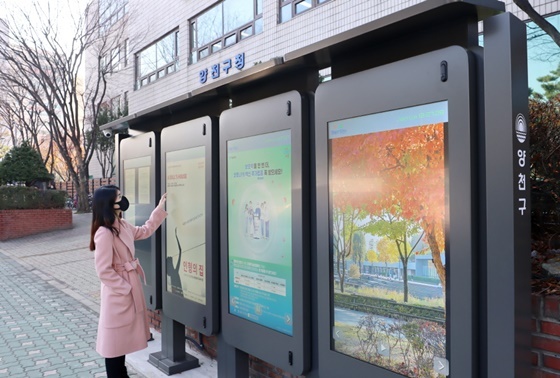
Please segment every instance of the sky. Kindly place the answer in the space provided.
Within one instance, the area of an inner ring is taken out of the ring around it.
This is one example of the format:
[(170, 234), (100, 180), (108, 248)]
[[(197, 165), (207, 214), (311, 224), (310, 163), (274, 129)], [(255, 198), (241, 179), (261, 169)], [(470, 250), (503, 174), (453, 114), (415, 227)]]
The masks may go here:
[(75, 28), (74, 24), (72, 20), (80, 15), (83, 9), (83, 4), (85, 4), (85, 0), (0, 0), (0, 18), (5, 19), (9, 24), (12, 16), (17, 20), (21, 18), (19, 9), (23, 9), (32, 19), (34, 24), (44, 21), (44, 18), (39, 18), (33, 7), (34, 3), (40, 4), (41, 8), (45, 10), (50, 7), (53, 20), (58, 20), (59, 36), (68, 35), (73, 35)]
[[(557, 68), (560, 62), (560, 47), (554, 44), (549, 36), (546, 35), (539, 38), (534, 42), (530, 42), (528, 47), (529, 69), (529, 87), (530, 87), (538, 92), (542, 92), (541, 84), (537, 80), (537, 78), (548, 74)], [(555, 26), (557, 30), (560, 30), (560, 14), (558, 14), (547, 18), (548, 21)], [(542, 41), (547, 41), (543, 45)], [(552, 54), (556, 54), (551, 57), (549, 56)], [(530, 32), (528, 28), (528, 35)]]

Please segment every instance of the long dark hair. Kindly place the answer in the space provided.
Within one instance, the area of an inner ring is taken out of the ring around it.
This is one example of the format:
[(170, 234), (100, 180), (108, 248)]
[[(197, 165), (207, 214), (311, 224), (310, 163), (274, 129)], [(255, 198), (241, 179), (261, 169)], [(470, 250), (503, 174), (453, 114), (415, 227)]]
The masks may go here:
[(94, 235), (101, 226), (109, 228), (114, 235), (118, 235), (118, 230), (113, 225), (117, 218), (114, 207), (115, 202), (117, 198), (118, 192), (120, 189), (114, 185), (106, 185), (95, 190), (92, 203), (92, 220), (90, 242), (90, 249), (91, 251), (95, 250)]

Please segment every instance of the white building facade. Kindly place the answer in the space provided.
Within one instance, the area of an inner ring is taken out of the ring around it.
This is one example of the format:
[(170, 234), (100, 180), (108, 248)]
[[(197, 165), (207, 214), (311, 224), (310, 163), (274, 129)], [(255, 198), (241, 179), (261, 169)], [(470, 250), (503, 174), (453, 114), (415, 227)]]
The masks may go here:
[[(120, 45), (101, 59), (102, 64), (110, 65), (112, 73), (108, 77), (107, 103), (115, 113), (130, 114), (150, 108), (220, 80), (239, 71), (284, 55), (301, 48), (422, 2), (418, 0), (242, 0), (203, 0), (199, 1), (167, 0), (156, 2), (144, 0), (124, 0), (116, 1), (100, 0), (100, 21), (107, 27), (117, 27), (123, 19), (127, 23)], [(557, 48), (548, 43), (551, 57), (545, 58), (539, 48), (533, 49), (529, 45), (529, 86), (536, 87), (536, 77), (545, 75), (558, 66), (558, 55), (553, 55)], [(538, 13), (547, 16), (548, 20), (558, 28), (560, 24), (560, 3), (556, 0), (531, 0)], [(527, 15), (514, 5), (512, 0), (506, 0), (506, 10), (529, 22)], [(97, 61), (88, 63), (90, 73), (95, 69)]]

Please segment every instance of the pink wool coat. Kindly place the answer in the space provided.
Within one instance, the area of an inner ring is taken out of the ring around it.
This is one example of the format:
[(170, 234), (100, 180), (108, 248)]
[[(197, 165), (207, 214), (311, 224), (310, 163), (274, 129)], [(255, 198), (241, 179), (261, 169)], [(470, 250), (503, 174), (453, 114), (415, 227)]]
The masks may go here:
[(156, 207), (149, 219), (143, 226), (137, 227), (132, 225), (124, 220), (117, 220), (114, 225), (119, 231), (119, 236), (114, 235), (107, 227), (100, 227), (94, 236), (95, 248), (95, 266), (97, 274), (101, 282), (100, 307), (100, 314), (98, 328), (96, 350), (102, 357), (109, 358), (121, 356), (146, 348), (150, 333), (145, 300), (143, 292), (141, 276), (143, 280), (144, 273), (135, 255), (134, 241), (150, 237), (161, 224), (167, 215), (165, 210)]

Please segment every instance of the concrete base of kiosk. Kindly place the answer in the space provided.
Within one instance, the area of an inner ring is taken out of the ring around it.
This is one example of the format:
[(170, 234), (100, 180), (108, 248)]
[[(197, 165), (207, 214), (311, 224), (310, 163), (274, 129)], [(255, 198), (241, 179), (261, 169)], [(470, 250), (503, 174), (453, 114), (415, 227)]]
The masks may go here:
[(162, 352), (151, 353), (148, 360), (149, 362), (167, 375), (171, 375), (180, 373), (191, 369), (198, 368), (200, 365), (198, 359), (188, 353), (184, 353), (184, 360), (180, 361), (173, 361), (165, 356)]

